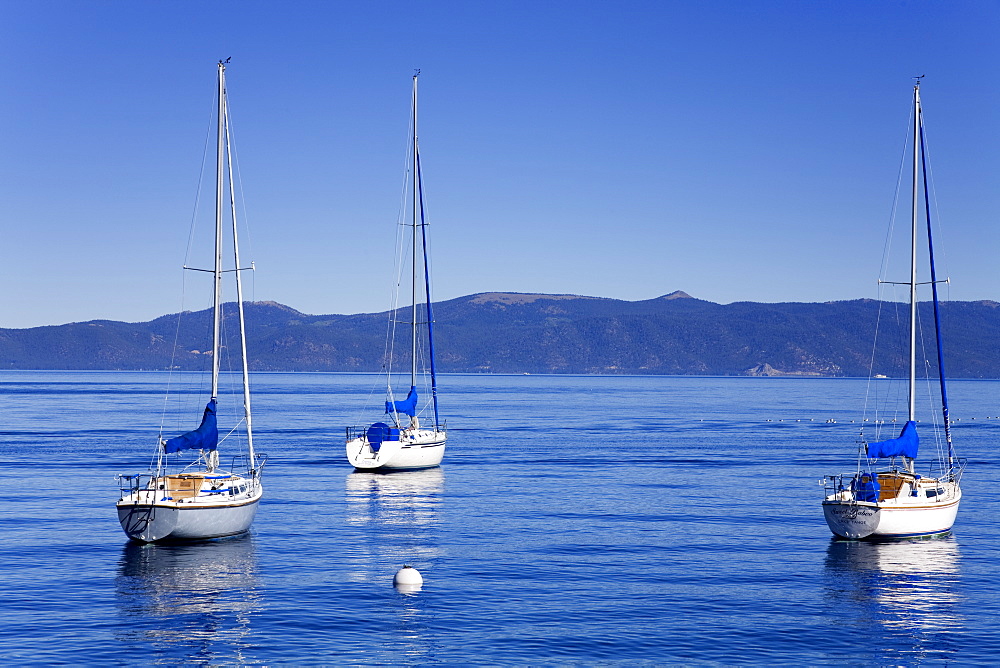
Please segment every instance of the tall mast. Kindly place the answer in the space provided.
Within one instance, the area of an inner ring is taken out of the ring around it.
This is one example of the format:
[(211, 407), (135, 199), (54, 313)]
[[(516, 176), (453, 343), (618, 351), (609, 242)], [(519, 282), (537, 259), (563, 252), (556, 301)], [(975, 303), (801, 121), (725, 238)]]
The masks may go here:
[(932, 294), (939, 381), (945, 439), (947, 450), (948, 471), (950, 476), (954, 474), (954, 451), (950, 423), (950, 411), (949, 407), (941, 330), (940, 305), (938, 292), (933, 238), (932, 221), (929, 194), (925, 136), (921, 117), (920, 137), (922, 182), (929, 261), (930, 279)]
[(431, 290), (429, 268), (426, 225), (422, 186), (421, 168), (418, 151), (417, 156), (418, 191), (420, 214), (420, 224), (422, 248), (423, 255), (425, 300), (427, 324), (428, 355), (430, 370), (431, 389), (434, 418), (434, 430), (438, 431), (440, 423), (439, 416), (436, 377), (434, 337), (434, 320), (432, 307)]
[(417, 161), (418, 149), (417, 126), (417, 81), (419, 74), (418, 69), (413, 76), (412, 101), (412, 181), (413, 211), (412, 215), (411, 302), (411, 387), (416, 387), (417, 361), (417, 285), (418, 281), (417, 260), (417, 229), (419, 212), (418, 208), (419, 200), (418, 166)]
[(217, 162), (215, 242), (215, 259), (213, 275), (214, 290), (213, 303), (213, 361), (211, 387), (212, 399), (218, 399), (218, 385), (220, 366), (220, 343), (222, 272), (222, 226), (224, 187), (223, 180), (225, 152), (224, 147), (225, 119), (225, 67), (223, 61), (218, 62), (218, 95)]
[(236, 213), (230, 133), (230, 122), (227, 103), (224, 108), (225, 116), (225, 142), (229, 184), (229, 200), (231, 213), (233, 246), (235, 267), (235, 276), (241, 347), (244, 418), (246, 422), (248, 451), (251, 468), (255, 468), (255, 458), (253, 440), (248, 367), (245, 320), (238, 239), (237, 213)]
[[(917, 246), (919, 205), (918, 198), (919, 184), (920, 154), (919, 150), (920, 140), (920, 114), (919, 81), (914, 85), (913, 120), (912, 211), (911, 216), (911, 256), (910, 279), (910, 342), (908, 416), (909, 421), (915, 421), (916, 385), (917, 298), (916, 290), (917, 284)], [(913, 473), (914, 467), (912, 459), (906, 458), (907, 469)]]

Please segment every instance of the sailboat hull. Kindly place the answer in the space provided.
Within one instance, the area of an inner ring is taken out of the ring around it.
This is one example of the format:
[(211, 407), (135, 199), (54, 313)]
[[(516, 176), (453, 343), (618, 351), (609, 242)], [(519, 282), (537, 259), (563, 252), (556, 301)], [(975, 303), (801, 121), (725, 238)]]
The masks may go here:
[(954, 524), (961, 499), (961, 493), (956, 485), (951, 499), (943, 502), (930, 504), (885, 503), (881, 504), (858, 502), (842, 499), (828, 499), (823, 502), (824, 515), (832, 532), (839, 537), (849, 539), (887, 540), (938, 535), (949, 532)]
[(118, 502), (117, 508), (120, 523), (128, 538), (142, 542), (203, 540), (239, 534), (248, 530), (254, 519), (263, 490), (258, 486), (257, 493), (252, 499), (236, 502), (217, 503), (149, 502), (146, 497), (151, 493), (141, 492)]
[(874, 504), (870, 504), (836, 501), (824, 501), (823, 506), (824, 515), (830, 529), (838, 537), (850, 539), (862, 539), (874, 534), (880, 522), (880, 509)]
[(446, 447), (446, 438), (444, 432), (429, 431), (411, 441), (383, 442), (378, 451), (373, 451), (365, 437), (357, 438), (347, 442), (346, 453), (349, 461), (357, 470), (416, 470), (439, 466), (443, 458)]

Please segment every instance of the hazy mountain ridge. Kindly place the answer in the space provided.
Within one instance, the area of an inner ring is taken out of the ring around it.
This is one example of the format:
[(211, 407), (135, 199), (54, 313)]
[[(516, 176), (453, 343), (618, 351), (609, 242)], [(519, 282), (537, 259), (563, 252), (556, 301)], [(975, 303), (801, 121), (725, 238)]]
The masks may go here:
[[(867, 376), (876, 324), (882, 329), (874, 374), (903, 374), (905, 305), (868, 299), (822, 303), (767, 303), (739, 302), (725, 305), (699, 300), (679, 291), (658, 298), (635, 301), (580, 296), (509, 293), (482, 293), (433, 304), (438, 368), (444, 372)], [(12, 369), (202, 369), (208, 365), (210, 310), (180, 314), (166, 315), (144, 323), (97, 321), (24, 329), (0, 329), (0, 365)], [(389, 313), (309, 315), (275, 302), (246, 303), (251, 369), (267, 371), (377, 371), (384, 366)], [(942, 303), (948, 376), (992, 379), (1000, 376), (1000, 312), (995, 301)], [(920, 304), (926, 350), (922, 357), (935, 364), (931, 305)], [(398, 338), (392, 364), (408, 365), (409, 345)], [(224, 330), (236, 333), (235, 309), (226, 305)], [(398, 319), (409, 320), (408, 309)]]

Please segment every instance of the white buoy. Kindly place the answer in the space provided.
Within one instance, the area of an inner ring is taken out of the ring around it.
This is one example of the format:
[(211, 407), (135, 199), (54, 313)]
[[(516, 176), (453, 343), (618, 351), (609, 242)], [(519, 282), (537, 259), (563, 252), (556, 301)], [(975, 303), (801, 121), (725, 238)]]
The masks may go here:
[(421, 575), (418, 570), (408, 565), (404, 565), (394, 576), (394, 585), (398, 586), (415, 587), (419, 587), (424, 583)]

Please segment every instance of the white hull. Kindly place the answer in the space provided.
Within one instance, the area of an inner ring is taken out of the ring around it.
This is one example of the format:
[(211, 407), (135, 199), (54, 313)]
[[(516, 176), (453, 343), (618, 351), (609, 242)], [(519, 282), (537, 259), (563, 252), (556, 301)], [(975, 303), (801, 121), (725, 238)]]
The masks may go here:
[[(168, 498), (162, 489), (147, 489), (130, 492), (117, 502), (117, 509), (120, 523), (124, 531), (131, 539), (143, 542), (201, 540), (234, 535), (247, 531), (253, 522), (263, 490), (258, 483), (254, 488), (223, 499), (222, 494), (229, 495), (228, 485), (220, 494), (205, 490), (199, 494), (185, 498)], [(246, 482), (243, 478), (232, 476), (233, 486)]]
[(398, 441), (383, 441), (378, 451), (373, 451), (365, 437), (357, 438), (347, 442), (346, 452), (349, 462), (358, 470), (411, 470), (435, 467), (440, 465), (446, 448), (446, 433), (442, 431), (426, 430), (418, 430), (415, 434), (405, 435)]
[[(854, 501), (849, 491), (828, 496), (823, 503), (824, 514), (831, 531), (839, 537), (850, 539), (896, 539), (937, 535), (949, 532), (955, 522), (962, 494), (957, 482), (920, 481), (917, 486), (918, 496), (911, 496), (909, 484), (902, 488), (898, 496), (874, 502)], [(945, 493), (929, 498), (925, 495), (928, 489), (943, 489)]]

